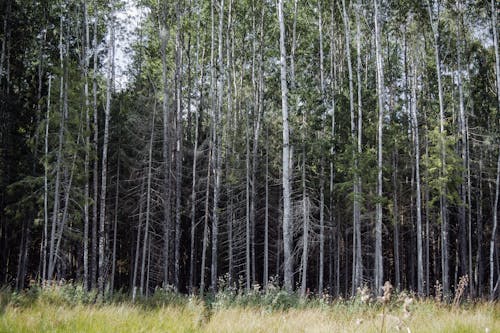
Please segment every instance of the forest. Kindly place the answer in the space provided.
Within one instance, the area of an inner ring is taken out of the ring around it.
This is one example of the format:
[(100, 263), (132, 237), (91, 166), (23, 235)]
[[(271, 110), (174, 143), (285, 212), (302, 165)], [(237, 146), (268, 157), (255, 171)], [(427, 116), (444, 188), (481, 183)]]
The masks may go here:
[(17, 290), (54, 283), (76, 283), (102, 297), (124, 292), (130, 299), (152, 296), (158, 289), (193, 295), (207, 295), (222, 290), (255, 291), (278, 287), (302, 297), (350, 298), (368, 287), (376, 296), (384, 294), (384, 282), (390, 281), (396, 290), (451, 301), (458, 290), (472, 299), (498, 300), (500, 293), (500, 249), (498, 231), (500, 168), (500, 65), (498, 35), (499, 2), (492, 0), (174, 0), (36, 0), (2, 0), (0, 6), (0, 286)]

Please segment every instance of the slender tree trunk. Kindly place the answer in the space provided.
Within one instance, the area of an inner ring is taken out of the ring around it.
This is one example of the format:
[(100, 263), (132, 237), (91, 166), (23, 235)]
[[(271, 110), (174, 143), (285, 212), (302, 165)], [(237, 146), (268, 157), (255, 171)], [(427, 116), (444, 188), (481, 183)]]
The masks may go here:
[(90, 115), (89, 111), (90, 106), (88, 80), (90, 48), (90, 39), (89, 26), (87, 2), (83, 1), (84, 13), (84, 18), (85, 34), (83, 60), (84, 89), (85, 109), (85, 147), (84, 170), (84, 209), (83, 253), (83, 280), (84, 288), (87, 292), (89, 289), (89, 172), (90, 150)]
[(174, 281), (174, 285), (177, 292), (179, 289), (180, 259), (181, 220), (182, 177), (182, 148), (183, 144), (182, 139), (182, 129), (183, 125), (182, 112), (182, 85), (181, 74), (183, 58), (181, 28), (182, 14), (179, 7), (179, 1), (176, 5), (177, 26), (176, 41), (175, 40), (176, 58), (175, 82), (176, 94), (176, 111), (177, 115), (176, 128), (176, 167), (176, 186), (175, 229), (175, 238)]
[[(444, 110), (444, 104), (441, 71), (441, 64), (439, 48), (439, 10), (436, 18), (434, 18), (429, 0), (428, 1), (428, 11), (434, 39), (433, 43), (435, 56), (436, 68), (438, 83), (439, 111), (439, 122), (441, 166), (440, 175), (446, 179), (446, 161), (445, 140), (444, 123), (445, 125)], [(441, 227), (441, 262), (443, 290), (443, 294), (447, 299), (449, 292), (449, 264), (448, 241), (447, 201), (446, 194), (446, 188), (443, 186), (440, 190), (440, 205)]]
[[(301, 296), (304, 297), (306, 296), (307, 288), (307, 272), (308, 262), (309, 240), (309, 217), (310, 219), (309, 213), (310, 207), (309, 198), (307, 195), (305, 190), (303, 190), (302, 208), (303, 216), (303, 242), (302, 263)], [(305, 184), (305, 163), (303, 163), (303, 169), (302, 173), (303, 177), (303, 187)]]
[(418, 123), (417, 112), (417, 73), (415, 60), (413, 60), (412, 65), (413, 69), (412, 74), (411, 108), (411, 119), (414, 145), (415, 161), (415, 171), (416, 193), (416, 207), (417, 229), (417, 290), (420, 295), (423, 295), (423, 260), (422, 237), (422, 221), (421, 212), (422, 208), (421, 199), (420, 163), (419, 127)]
[(282, 162), (283, 172), (283, 200), (284, 204), (283, 211), (283, 231), (284, 253), (284, 283), (285, 289), (290, 293), (293, 289), (293, 254), (292, 256), (293, 236), (291, 214), (290, 166), (289, 130), (288, 115), (288, 98), (287, 75), (286, 55), (285, 40), (286, 40), (283, 7), (283, 0), (278, 0), (278, 17), (280, 33), (280, 43), (281, 93), (282, 107), (283, 129), (283, 151)]
[(257, 179), (256, 179), (258, 163), (258, 149), (261, 126), (261, 121), (264, 109), (263, 104), (263, 58), (262, 54), (263, 50), (263, 33), (264, 35), (263, 27), (264, 11), (261, 12), (260, 33), (258, 65), (258, 76), (256, 84), (254, 84), (255, 88), (255, 99), (257, 103), (256, 107), (254, 108), (256, 113), (256, 119), (254, 125), (252, 156), (251, 183), (251, 200), (250, 215), (252, 246), (252, 258), (251, 262), (252, 272), (252, 282), (256, 283), (255, 272), (256, 268), (255, 261), (255, 241), (256, 215)]
[[(149, 145), (148, 150), (148, 161), (147, 174), (146, 197), (146, 211), (144, 233), (143, 247), (142, 254), (142, 260), (140, 284), (140, 294), (143, 295), (145, 291), (144, 286), (145, 270), (147, 249), (149, 242), (149, 230), (151, 214), (151, 194), (152, 172), (152, 166), (154, 138), (154, 134), (156, 111), (156, 105), (154, 105), (153, 113), (151, 123), (151, 129)], [(146, 289), (149, 287), (146, 283)]]
[(495, 186), (495, 198), (494, 202), (493, 209), (492, 233), (490, 243), (490, 254), (489, 258), (490, 272), (490, 301), (495, 299), (496, 290), (498, 286), (498, 281), (496, 284), (494, 279), (495, 275), (495, 262), (494, 260), (497, 246), (496, 245), (498, 217), (498, 207), (500, 188), (500, 148), (498, 152), (497, 172)]
[(462, 43), (460, 30), (461, 18), (461, 8), (460, 1), (456, 0), (456, 5), (458, 13), (457, 18), (457, 34), (456, 32), (457, 42), (456, 48), (457, 56), (457, 81), (459, 96), (459, 131), (460, 138), (458, 144), (458, 154), (460, 154), (462, 162), (462, 181), (459, 188), (460, 201), (458, 218), (459, 216), (459, 244), (460, 254), (459, 259), (461, 276), (468, 274), (467, 260), (468, 254), (466, 216), (467, 195), (466, 188), (467, 178), (466, 174), (467, 168), (467, 151), (466, 122), (462, 77), (462, 63), (461, 65), (462, 49), (461, 45)]
[(383, 132), (383, 122), (385, 106), (385, 93), (382, 52), (380, 37), (380, 24), (379, 5), (378, 0), (374, 0), (375, 18), (374, 16), (375, 26), (376, 60), (377, 66), (377, 85), (378, 105), (379, 113), (378, 120), (377, 143), (378, 147), (377, 152), (377, 164), (378, 168), (377, 179), (377, 195), (378, 199), (376, 205), (376, 219), (375, 234), (376, 238), (375, 245), (375, 284), (376, 292), (379, 293), (383, 283), (383, 268), (382, 245), (382, 204), (381, 202), (383, 193), (382, 186), (383, 156), (382, 158), (383, 148), (382, 134)]
[(264, 242), (264, 263), (263, 276), (264, 288), (267, 290), (269, 279), (269, 141), (268, 128), (266, 127), (266, 154), (265, 177), (265, 209)]
[(223, 34), (224, 8), (224, 0), (220, 0), (219, 11), (218, 50), (218, 65), (219, 71), (217, 79), (217, 95), (218, 99), (216, 109), (214, 112), (214, 155), (213, 153), (214, 173), (213, 212), (212, 225), (212, 252), (211, 275), (211, 286), (212, 292), (215, 292), (217, 288), (217, 272), (218, 268), (217, 264), (218, 246), (218, 226), (220, 214), (218, 209), (221, 184), (221, 177), (222, 169), (221, 167), (222, 143), (221, 123), (223, 98), (224, 73), (223, 52)]
[[(353, 194), (354, 198), (353, 203), (353, 244), (352, 283), (352, 294), (356, 294), (356, 289), (361, 285), (362, 279), (362, 271), (361, 238), (360, 223), (359, 188), (358, 173), (357, 169), (358, 165), (355, 148), (353, 151), (354, 172), (353, 185)], [(354, 98), (353, 77), (350, 46), (350, 28), (349, 19), (345, 4), (345, 0), (342, 0), (342, 4), (345, 41), (345, 49), (348, 69), (349, 89), (349, 98), (351, 126), (351, 135), (352, 145), (356, 144), (356, 133), (354, 109)]]
[(96, 15), (94, 23), (93, 48), (93, 127), (93, 150), (95, 154), (93, 170), (93, 197), (92, 214), (93, 214), (92, 223), (91, 270), (90, 275), (91, 284), (90, 282), (91, 288), (96, 288), (97, 274), (97, 263), (98, 259), (97, 250), (97, 236), (98, 214), (98, 202), (99, 197), (98, 186), (98, 168), (99, 155), (98, 151), (99, 141), (98, 115), (97, 100), (97, 71), (98, 67), (97, 36), (98, 33), (97, 28), (98, 19)]
[[(361, 0), (358, 0), (356, 8), (356, 49), (357, 57), (356, 64), (357, 86), (357, 102), (358, 106), (357, 131), (357, 155), (354, 161), (355, 162), (356, 190), (354, 195), (357, 201), (354, 212), (355, 216), (356, 229), (356, 254), (357, 258), (356, 261), (358, 264), (357, 270), (361, 269), (360, 265), (362, 252), (361, 247), (361, 209), (362, 187), (362, 181), (360, 172), (359, 159), (361, 158), (362, 150), (362, 112), (363, 108), (362, 99), (362, 69), (361, 54), (362, 50), (361, 45), (360, 16), (362, 8)], [(361, 277), (362, 273), (356, 273)]]
[(61, 76), (60, 79), (60, 91), (59, 102), (61, 115), (60, 116), (59, 140), (56, 165), (56, 174), (54, 195), (54, 199), (52, 220), (50, 241), (48, 271), (47, 279), (52, 281), (53, 275), (55, 254), (54, 250), (55, 248), (56, 234), (57, 226), (59, 222), (58, 218), (59, 214), (60, 186), (61, 168), (63, 157), (65, 117), (63, 105), (65, 70), (64, 72), (63, 47), (63, 16), (61, 13), (60, 24), (60, 41), (59, 47)]
[(46, 116), (45, 136), (44, 157), (44, 219), (42, 249), (42, 282), (48, 278), (46, 270), (47, 268), (47, 245), (48, 233), (49, 213), (48, 200), (49, 196), (48, 179), (49, 168), (48, 157), (49, 136), (50, 120), (51, 96), (51, 87), (52, 77), (49, 73), (48, 78), (47, 107)]
[(118, 216), (119, 195), (120, 189), (120, 151), (121, 145), (119, 142), (118, 149), (118, 154), (116, 182), (115, 193), (114, 211), (113, 234), (112, 262), (110, 289), (110, 293), (113, 294), (114, 288), (115, 275), (116, 265), (117, 238)]
[[(195, 132), (193, 154), (192, 178), (191, 201), (192, 199), (191, 212), (191, 221), (190, 266), (189, 289), (192, 294), (194, 285), (195, 253), (195, 244), (196, 222), (196, 210), (197, 192), (196, 190), (197, 174), (198, 140), (199, 140), (199, 113), (203, 100), (203, 91), (196, 82), (195, 85), (195, 91), (200, 91), (200, 97), (198, 104), (195, 108)], [(203, 83), (204, 75), (204, 66), (200, 65), (199, 57), (200, 39), (199, 34), (197, 35), (196, 58), (196, 71), (200, 73), (200, 77), (199, 81)], [(198, 21), (197, 26), (200, 27), (201, 16), (201, 12), (198, 8)], [(202, 50), (201, 64), (203, 64), (205, 56), (205, 46)]]
[(164, 220), (162, 225), (163, 231), (163, 286), (166, 287), (169, 283), (170, 248), (169, 247), (171, 222), (170, 220), (171, 206), (171, 192), (170, 185), (171, 173), (170, 140), (170, 128), (169, 92), (168, 90), (169, 86), (167, 73), (168, 69), (167, 60), (167, 47), (169, 35), (167, 20), (168, 15), (166, 2), (164, 1), (162, 11), (162, 21), (159, 28), (161, 43), (162, 70), (163, 92), (163, 102), (162, 106), (163, 120), (163, 137), (162, 148), (164, 168), (164, 181), (163, 216)]
[(483, 296), (484, 270), (483, 259), (483, 209), (482, 205), (483, 199), (483, 181), (482, 177), (483, 171), (483, 153), (482, 148), (483, 147), (479, 146), (480, 153), (479, 161), (478, 180), (479, 194), (477, 200), (477, 239), (476, 268), (476, 284), (478, 291), (478, 296), (481, 297)]
[(302, 121), (302, 160), (301, 171), (302, 193), (302, 227), (303, 235), (302, 239), (303, 243), (302, 254), (302, 259), (301, 261), (302, 265), (301, 269), (302, 273), (301, 282), (301, 296), (306, 297), (307, 281), (308, 253), (309, 237), (309, 199), (307, 191), (306, 178), (306, 161), (307, 157), (306, 152), (307, 124), (307, 110), (302, 111), (303, 116)]
[[(331, 28), (330, 45), (331, 95), (331, 103), (332, 107), (331, 112), (331, 136), (332, 144), (330, 150), (330, 164), (329, 203), (330, 212), (329, 213), (329, 222), (331, 230), (332, 230), (329, 236), (329, 246), (330, 250), (329, 261), (329, 283), (330, 293), (333, 293), (333, 269), (334, 271), (333, 257), (334, 241), (338, 242), (339, 234), (338, 226), (335, 225), (334, 188), (334, 181), (335, 171), (334, 167), (335, 149), (335, 132), (336, 120), (335, 116), (336, 106), (336, 100), (335, 95), (337, 91), (336, 71), (335, 42), (335, 12), (334, 5), (332, 2), (331, 15)], [(339, 274), (336, 274), (335, 282), (339, 282)], [(335, 296), (338, 296), (339, 292), (337, 287), (335, 291)]]
[(400, 264), (399, 241), (399, 216), (398, 193), (398, 165), (397, 152), (395, 149), (393, 152), (393, 212), (394, 234), (394, 260), (395, 282), (395, 287), (397, 291), (401, 290)]
[(137, 288), (136, 284), (137, 280), (138, 267), (140, 258), (140, 247), (141, 231), (142, 225), (143, 207), (144, 181), (144, 177), (142, 176), (140, 188), (139, 199), (138, 225), (136, 239), (136, 247), (135, 251), (133, 271), (132, 280), (132, 300), (134, 303), (136, 296), (137, 292)]
[(208, 244), (209, 230), (208, 231), (209, 209), (210, 187), (211, 165), (210, 160), (211, 162), (212, 148), (212, 140), (210, 137), (209, 152), (207, 170), (207, 177), (205, 197), (205, 205), (204, 226), (202, 246), (202, 255), (200, 283), (200, 288), (199, 290), (200, 296), (203, 296), (205, 291), (205, 279), (206, 257), (206, 252)]
[[(324, 178), (325, 175), (324, 158), (322, 154), (320, 162), (320, 233), (319, 266), (318, 289), (319, 295), (322, 296), (324, 287), (324, 250), (325, 236), (324, 213), (324, 207), (325, 203), (324, 194), (324, 189), (325, 185)], [(319, 42), (320, 77), (320, 85), (322, 104), (325, 105), (325, 90), (324, 73), (323, 34), (322, 9), (321, 0), (318, 0), (318, 20)], [(324, 131), (325, 125), (323, 119), (322, 130), (322, 137)]]
[(496, 0), (491, 0), (491, 16), (492, 24), (493, 38), (493, 42), (495, 53), (495, 66), (496, 78), (497, 98), (497, 109), (500, 109), (500, 61), (498, 33), (497, 12), (496, 4)]
[[(491, 300), (495, 299), (495, 292), (498, 285), (496, 287), (494, 280), (495, 265), (494, 260), (496, 248), (497, 227), (499, 194), (500, 190), (500, 149), (499, 151), (495, 189), (495, 202), (493, 208), (493, 226), (490, 244), (490, 298)], [(497, 110), (500, 110), (500, 59), (498, 43), (497, 18), (497, 11), (495, 1), (491, 0), (491, 13), (493, 36), (493, 41), (495, 53), (496, 84), (497, 90)]]
[(111, 98), (113, 82), (112, 81), (112, 71), (114, 60), (114, 55), (115, 31), (113, 13), (110, 24), (110, 38), (108, 48), (108, 56), (109, 66), (106, 81), (106, 97), (103, 142), (101, 176), (100, 212), (99, 229), (99, 264), (98, 287), (99, 294), (102, 296), (104, 291), (104, 283), (106, 278), (105, 273), (106, 258), (105, 257), (105, 247), (106, 237), (105, 233), (106, 217), (106, 203), (107, 181), (107, 160), (109, 136), (109, 125), (111, 109)]
[(292, 36), (292, 44), (291, 48), (290, 67), (290, 75), (291, 89), (295, 88), (295, 63), (296, 45), (297, 37), (296, 30), (297, 22), (298, 0), (294, 0), (294, 11), (293, 15)]

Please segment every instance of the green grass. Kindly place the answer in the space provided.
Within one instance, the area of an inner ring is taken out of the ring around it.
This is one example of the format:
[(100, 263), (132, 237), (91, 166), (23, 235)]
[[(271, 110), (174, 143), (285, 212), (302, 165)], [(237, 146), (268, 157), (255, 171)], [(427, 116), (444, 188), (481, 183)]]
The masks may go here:
[[(75, 292), (75, 287), (58, 287), (34, 290), (19, 294), (6, 291), (0, 292), (0, 332), (20, 333), (25, 332), (216, 332), (381, 332), (383, 313), (382, 305), (376, 302), (366, 303), (355, 300), (327, 302), (319, 299), (304, 301), (293, 295), (287, 298), (279, 292), (264, 294), (219, 294), (215, 298), (204, 301), (166, 292), (159, 292), (149, 299), (131, 303), (122, 294), (109, 301), (95, 304), (95, 295)], [(436, 303), (430, 300), (414, 302), (409, 306), (410, 313), (405, 315), (402, 304), (403, 297), (393, 296), (393, 300), (385, 309), (384, 332), (431, 332), (500, 332), (500, 305), (496, 303), (467, 303), (457, 308)]]

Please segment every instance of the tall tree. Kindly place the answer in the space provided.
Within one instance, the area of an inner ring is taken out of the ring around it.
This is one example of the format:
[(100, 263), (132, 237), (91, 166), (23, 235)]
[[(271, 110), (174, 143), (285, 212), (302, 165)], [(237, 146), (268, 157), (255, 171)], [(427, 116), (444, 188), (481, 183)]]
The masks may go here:
[(292, 233), (291, 208), (290, 167), (289, 125), (288, 114), (288, 96), (287, 75), (286, 52), (285, 44), (286, 38), (283, 9), (283, 0), (278, 0), (278, 16), (280, 36), (279, 44), (280, 46), (280, 66), (281, 98), (282, 105), (283, 133), (282, 166), (283, 196), (283, 231), (284, 253), (284, 281), (285, 289), (290, 292), (293, 288), (293, 261), (292, 248), (293, 244)]

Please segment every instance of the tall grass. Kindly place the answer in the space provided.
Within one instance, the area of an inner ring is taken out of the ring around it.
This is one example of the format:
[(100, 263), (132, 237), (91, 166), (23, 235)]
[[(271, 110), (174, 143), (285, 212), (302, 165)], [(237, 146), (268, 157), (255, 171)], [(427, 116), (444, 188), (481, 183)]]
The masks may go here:
[(276, 288), (265, 292), (256, 286), (250, 293), (225, 288), (214, 296), (203, 299), (176, 294), (168, 290), (157, 290), (149, 299), (138, 299), (133, 304), (127, 295), (118, 293), (104, 301), (98, 301), (94, 293), (85, 293), (79, 285), (66, 284), (59, 286), (34, 287), (24, 292), (18, 293), (7, 290), (0, 290), (0, 332), (136, 332), (382, 332), (500, 332), (500, 305), (496, 303), (478, 303), (466, 302), (459, 306), (452, 306), (430, 300), (416, 300), (405, 294), (393, 295), (390, 301), (383, 303), (375, 299), (361, 296), (348, 300), (311, 297), (305, 300)]

